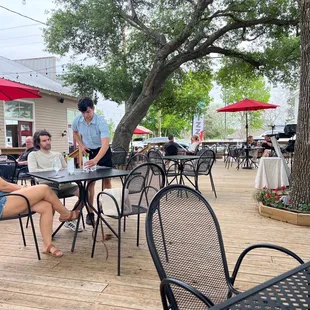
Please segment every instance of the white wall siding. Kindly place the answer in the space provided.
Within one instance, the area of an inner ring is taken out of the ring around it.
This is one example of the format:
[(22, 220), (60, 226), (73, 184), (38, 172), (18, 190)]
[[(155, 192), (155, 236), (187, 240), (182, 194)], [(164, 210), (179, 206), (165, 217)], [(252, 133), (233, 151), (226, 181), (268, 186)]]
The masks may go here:
[(77, 107), (76, 101), (72, 100), (66, 98), (63, 104), (58, 101), (58, 97), (53, 96), (43, 95), (41, 99), (36, 101), (35, 110), (35, 124), (34, 131), (39, 130), (45, 129), (51, 133), (52, 137), (52, 151), (64, 152), (68, 153), (69, 149), (68, 142), (68, 136), (62, 137), (61, 133), (64, 131), (68, 131), (67, 126), (67, 108), (73, 109)]

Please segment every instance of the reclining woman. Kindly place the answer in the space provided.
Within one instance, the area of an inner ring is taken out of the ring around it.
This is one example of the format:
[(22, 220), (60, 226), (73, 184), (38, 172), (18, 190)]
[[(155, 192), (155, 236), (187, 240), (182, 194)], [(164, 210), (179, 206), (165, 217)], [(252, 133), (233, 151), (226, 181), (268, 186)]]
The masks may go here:
[(15, 196), (7, 196), (1, 197), (1, 196), (8, 193), (23, 194), (29, 201), (31, 210), (40, 214), (40, 230), (42, 235), (44, 246), (43, 254), (48, 254), (57, 257), (63, 256), (63, 253), (56, 247), (52, 244), (52, 228), (54, 211), (56, 211), (60, 214), (59, 221), (61, 222), (74, 220), (78, 218), (78, 210), (72, 211), (67, 210), (53, 191), (46, 185), (39, 185), (28, 187), (22, 187), (16, 184), (6, 182), (0, 176), (0, 217), (6, 217), (15, 216), (27, 212), (27, 202), (23, 197)]

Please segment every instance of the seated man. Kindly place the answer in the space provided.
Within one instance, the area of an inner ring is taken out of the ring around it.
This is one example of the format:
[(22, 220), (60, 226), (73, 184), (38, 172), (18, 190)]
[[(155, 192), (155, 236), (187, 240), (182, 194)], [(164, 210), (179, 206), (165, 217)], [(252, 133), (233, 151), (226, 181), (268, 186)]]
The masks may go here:
[(33, 145), (33, 137), (31, 136), (27, 136), (25, 142), (26, 146), (26, 150), (19, 156), (17, 160), (16, 160), (19, 165), (26, 165), (28, 164), (27, 159), (28, 161), (28, 156), (31, 152), (36, 150)]
[(253, 136), (249, 135), (251, 136), (248, 136), (247, 143), (248, 143), (248, 147), (256, 147), (256, 142), (254, 140)]
[(164, 145), (164, 147), (165, 155), (169, 156), (172, 155), (176, 155), (178, 154), (179, 146), (175, 141), (174, 143), (174, 137), (173, 135), (169, 135), (168, 138), (169, 142)]
[[(38, 149), (38, 151), (30, 153), (28, 157), (28, 166), (29, 172), (48, 171), (53, 170), (53, 161), (55, 157), (59, 158), (63, 169), (67, 168), (67, 165), (61, 153), (51, 151), (51, 136), (49, 132), (45, 130), (35, 132), (33, 139), (34, 146)], [(79, 196), (79, 191), (77, 185), (70, 184), (59, 184), (43, 180), (38, 180), (40, 184), (47, 184), (56, 194), (59, 198), (66, 197), (73, 195)], [(64, 226), (71, 229), (71, 230), (75, 231), (76, 227), (76, 220), (66, 222)]]
[(262, 148), (264, 148), (264, 153), (263, 151), (262, 157), (269, 157), (272, 150), (274, 149), (272, 145), (271, 138), (269, 135), (265, 135), (264, 139), (266, 140), (261, 144)]
[(187, 153), (188, 155), (192, 155), (196, 154), (197, 151), (200, 143), (198, 135), (193, 135), (191, 138), (191, 143), (188, 148)]

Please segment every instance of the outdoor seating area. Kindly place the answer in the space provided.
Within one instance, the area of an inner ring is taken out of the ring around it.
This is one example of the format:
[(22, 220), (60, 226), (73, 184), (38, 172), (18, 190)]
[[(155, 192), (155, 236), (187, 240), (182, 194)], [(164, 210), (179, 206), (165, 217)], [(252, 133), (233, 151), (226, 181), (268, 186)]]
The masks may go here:
[[(74, 252), (70, 252), (74, 235), (72, 231), (65, 229), (60, 229), (55, 237), (54, 242), (64, 251), (64, 256), (58, 259), (42, 254), (40, 262), (37, 258), (31, 227), (24, 228), (27, 242), (26, 248), (22, 240), (18, 221), (2, 221), (0, 228), (2, 246), (0, 267), (2, 276), (2, 299), (1, 303), (4, 308), (34, 309), (38, 308), (53, 309), (56, 301), (58, 309), (73, 307), (79, 309), (91, 308), (118, 309), (162, 309), (159, 287), (160, 281), (146, 242), (145, 229), (145, 214), (140, 213), (139, 247), (136, 247), (138, 216), (131, 216), (126, 219), (126, 229), (119, 240), (103, 223), (105, 237), (104, 244), (99, 226), (96, 242), (96, 254), (91, 258), (93, 240), (92, 236), (93, 228), (87, 225), (85, 230), (77, 234)], [(262, 217), (258, 214), (256, 203), (252, 200), (257, 169), (226, 169), (224, 160), (217, 160), (212, 167), (212, 174), (218, 198), (214, 197), (208, 176), (199, 176), (199, 189), (214, 211), (219, 223), (223, 238), (229, 272), (231, 273), (240, 253), (251, 244), (262, 243), (270, 243), (287, 248), (294, 252), (306, 262), (309, 261), (310, 246), (305, 237), (309, 229)], [(279, 252), (259, 248), (246, 255), (237, 276), (234, 286), (237, 290), (244, 291), (293, 268), (298, 266), (298, 262)], [(179, 225), (188, 225), (188, 217), (200, 218), (200, 211), (189, 207), (191, 215), (183, 214), (184, 223), (179, 222)], [(183, 264), (188, 265), (195, 264), (199, 252), (193, 251)], [(121, 243), (121, 275), (117, 277), (118, 247), (118, 239)], [(39, 235), (38, 214), (34, 214), (33, 218), (40, 249), (42, 241)], [(118, 220), (104, 216), (105, 221), (118, 232)], [(112, 178), (112, 188), (123, 187), (120, 178)], [(72, 210), (77, 198), (67, 198), (66, 207)], [(96, 183), (96, 193), (101, 192), (101, 182)], [(54, 221), (54, 229), (60, 224), (55, 216)], [(185, 179), (185, 184), (195, 188)], [(179, 208), (174, 203), (170, 208)], [(182, 221), (182, 213), (177, 217)], [(188, 241), (184, 241), (184, 251)]]

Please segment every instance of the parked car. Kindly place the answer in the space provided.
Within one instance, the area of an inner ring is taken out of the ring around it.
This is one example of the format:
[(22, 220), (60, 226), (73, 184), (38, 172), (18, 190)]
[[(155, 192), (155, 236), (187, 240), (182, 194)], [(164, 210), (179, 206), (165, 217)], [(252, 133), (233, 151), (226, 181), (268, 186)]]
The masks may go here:
[(147, 145), (146, 141), (145, 143), (145, 138), (141, 137), (136, 137), (138, 138), (134, 138), (132, 141), (132, 147), (135, 148), (142, 149), (146, 147)]

